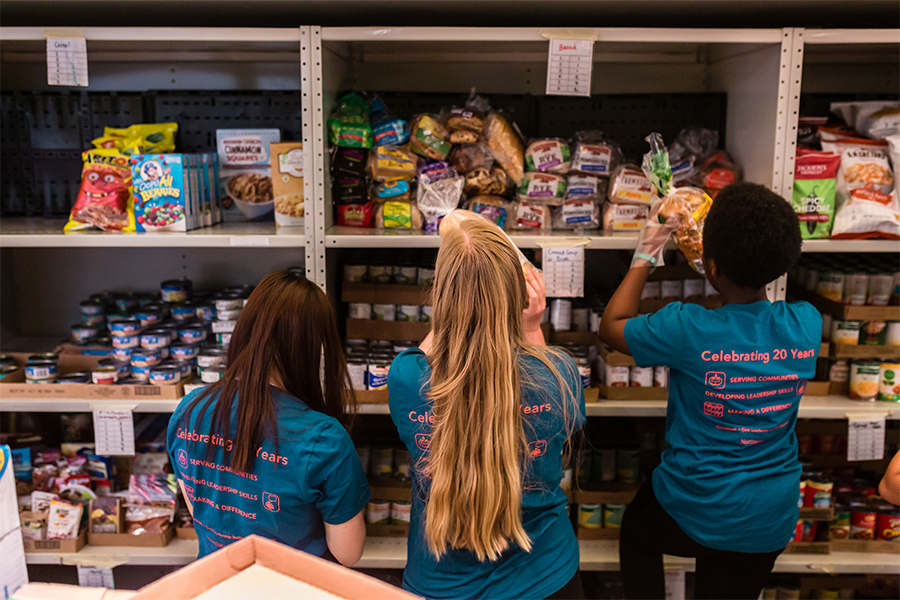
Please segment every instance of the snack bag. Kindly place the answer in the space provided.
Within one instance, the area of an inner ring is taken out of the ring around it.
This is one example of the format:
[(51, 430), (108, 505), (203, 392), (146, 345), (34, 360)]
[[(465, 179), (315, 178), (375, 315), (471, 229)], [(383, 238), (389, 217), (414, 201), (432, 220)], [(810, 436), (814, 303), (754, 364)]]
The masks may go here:
[(508, 120), (501, 114), (497, 112), (491, 112), (485, 120), (484, 129), (484, 137), (496, 160), (504, 170), (511, 178), (514, 184), (518, 185), (524, 174), (524, 147), (520, 138)]
[(717, 194), (728, 185), (742, 180), (742, 172), (739, 166), (732, 162), (725, 153), (720, 151), (707, 159), (698, 169), (697, 178), (699, 185), (714, 199)]
[(442, 179), (431, 182), (424, 181), (420, 179), (417, 204), (422, 213), (426, 232), (431, 233), (436, 233), (443, 218), (458, 206), (463, 190), (464, 180), (461, 176)]
[[(463, 220), (474, 218), (483, 218), (497, 226), (497, 224), (493, 219), (480, 213), (476, 213), (468, 210), (461, 210), (457, 209), (448, 214), (441, 223), (440, 228), (440, 233), (442, 237), (449, 231), (458, 227)], [(499, 232), (508, 240), (511, 246), (515, 249), (524, 272), (527, 273), (536, 267), (528, 260), (517, 246), (516, 246), (505, 232), (502, 227), (498, 227)], [(490, 200), (493, 202), (503, 202), (502, 199)]]
[(580, 131), (575, 134), (572, 149), (572, 156), (571, 171), (598, 176), (609, 177), (620, 161), (621, 151), (617, 145), (605, 139), (601, 131)]
[(344, 204), (336, 206), (337, 214), (337, 225), (342, 226), (365, 228), (372, 227), (372, 220), (375, 204), (371, 202), (360, 204)]
[(543, 139), (532, 141), (525, 150), (525, 165), (526, 171), (538, 171), (559, 174), (566, 174), (571, 166), (571, 153), (568, 143), (560, 139)]
[(423, 222), (422, 214), (413, 202), (395, 201), (392, 200), (378, 205), (376, 209), (375, 218), (375, 227), (381, 229), (397, 228), (414, 229), (421, 229)]
[(332, 117), (328, 119), (327, 124), (330, 144), (338, 146), (357, 147), (368, 148), (372, 146), (372, 130), (369, 122), (368, 105), (364, 99), (354, 92), (350, 92), (338, 100), (338, 105)]
[(539, 202), (551, 205), (560, 205), (566, 193), (567, 184), (564, 177), (550, 173), (534, 172), (529, 172), (524, 174), (518, 190), (518, 200), (525, 202)]
[(415, 178), (418, 159), (415, 154), (404, 147), (383, 145), (375, 147), (369, 151), (367, 170), (371, 178), (377, 181), (385, 181), (393, 179)]
[(78, 537), (83, 508), (81, 504), (72, 504), (59, 500), (52, 500), (50, 506), (47, 521), (47, 539), (73, 539)]
[(837, 172), (840, 165), (840, 158), (837, 154), (806, 151), (800, 148), (796, 159), (792, 205), (801, 223), (801, 234), (803, 239), (811, 239), (826, 238), (830, 236), (834, 217), (836, 181)]
[(156, 123), (154, 124), (136, 124), (126, 128), (115, 128), (105, 127), (103, 136), (92, 141), (95, 148), (110, 149), (117, 149), (124, 154), (149, 153), (157, 154), (175, 152), (175, 137), (178, 127), (178, 123)]
[(511, 217), (508, 223), (508, 228), (518, 230), (541, 230), (546, 232), (551, 230), (551, 216), (550, 207), (540, 203), (524, 201), (511, 203)]
[(84, 162), (81, 185), (71, 212), (69, 222), (64, 226), (64, 231), (76, 231), (94, 227), (107, 231), (135, 231), (134, 208), (132, 198), (132, 188), (131, 169), (128, 157), (115, 149), (89, 149), (81, 155)]
[(414, 117), (410, 127), (410, 148), (418, 154), (436, 160), (444, 160), (448, 155), (451, 149), (451, 145), (448, 141), (449, 133), (444, 126), (440, 124), (438, 117), (434, 115), (421, 114)]

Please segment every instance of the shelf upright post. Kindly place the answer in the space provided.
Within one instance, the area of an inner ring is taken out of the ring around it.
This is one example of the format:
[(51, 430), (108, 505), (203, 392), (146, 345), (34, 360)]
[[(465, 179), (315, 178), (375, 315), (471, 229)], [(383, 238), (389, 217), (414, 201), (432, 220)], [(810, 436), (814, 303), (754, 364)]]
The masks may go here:
[(783, 171), (782, 195), (789, 200), (792, 196), (793, 192), (798, 127), (804, 51), (803, 28), (793, 28), (790, 54), (788, 79), (789, 83), (787, 98), (786, 121), (784, 142), (785, 152)]
[[(326, 273), (325, 228), (326, 222), (325, 185), (329, 175), (324, 171), (325, 166), (324, 153), (325, 149), (323, 108), (324, 104), (323, 92), (322, 45), (321, 26), (308, 27), (309, 39), (308, 67), (304, 71), (304, 77), (310, 77), (310, 95), (309, 116), (304, 103), (304, 137), (309, 149), (305, 154), (308, 160), (306, 173), (311, 174), (314, 187), (307, 197), (307, 221), (309, 225), (311, 216), (314, 229), (312, 237), (315, 272), (312, 278), (324, 291), (326, 287)], [(311, 235), (307, 229), (308, 240)]]
[(312, 62), (312, 41), (311, 28), (307, 26), (300, 26), (300, 69), (303, 143), (304, 153), (305, 253), (305, 267), (307, 279), (318, 283), (319, 263), (317, 244), (320, 240), (324, 243), (324, 233), (318, 225), (318, 221), (314, 216), (317, 207), (314, 199), (318, 196), (316, 186), (317, 176), (315, 156), (317, 152), (321, 152), (321, 146), (315, 144), (315, 134), (318, 130), (312, 121), (315, 108), (312, 86), (313, 79), (310, 66)]

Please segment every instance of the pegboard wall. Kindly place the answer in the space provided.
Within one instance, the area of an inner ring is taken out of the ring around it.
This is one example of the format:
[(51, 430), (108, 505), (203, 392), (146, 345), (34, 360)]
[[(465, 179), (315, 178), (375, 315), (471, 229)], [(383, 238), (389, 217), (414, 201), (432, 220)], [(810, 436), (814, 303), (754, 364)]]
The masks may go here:
[(175, 147), (182, 152), (206, 152), (216, 150), (216, 129), (237, 128), (281, 128), (283, 140), (302, 140), (301, 99), (299, 92), (290, 91), (218, 92), (179, 92), (160, 91), (143, 93), (37, 92), (33, 93), (9, 92), (0, 96), (0, 216), (66, 216), (80, 186), (81, 152), (92, 147), (90, 141), (103, 135), (104, 127), (124, 127), (135, 123), (176, 122), (180, 125)]

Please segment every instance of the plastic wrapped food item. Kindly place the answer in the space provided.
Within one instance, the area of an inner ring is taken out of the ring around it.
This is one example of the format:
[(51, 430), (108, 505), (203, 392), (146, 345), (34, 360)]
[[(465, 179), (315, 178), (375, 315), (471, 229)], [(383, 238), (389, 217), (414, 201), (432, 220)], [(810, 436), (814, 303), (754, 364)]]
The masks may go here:
[(728, 156), (723, 152), (718, 152), (705, 161), (703, 165), (698, 168), (698, 174), (697, 179), (700, 187), (713, 198), (723, 189), (728, 185), (742, 180), (742, 172), (739, 166), (732, 162)]
[(373, 147), (369, 152), (367, 170), (370, 177), (376, 181), (385, 181), (395, 179), (415, 178), (418, 161), (418, 157), (406, 148), (401, 146), (386, 146)]
[(702, 159), (708, 156), (714, 152), (718, 146), (719, 140), (719, 135), (718, 131), (699, 126), (691, 126), (683, 129), (677, 135), (674, 143), (670, 152), (678, 152), (681, 148), (687, 153)]
[(412, 197), (411, 189), (411, 182), (407, 180), (392, 180), (381, 182), (373, 182), (370, 188), (369, 199), (378, 202), (384, 202), (388, 200), (405, 201), (409, 202)]
[(488, 169), (494, 164), (494, 159), (490, 149), (484, 142), (479, 142), (470, 144), (462, 144), (454, 147), (449, 156), (449, 160), (456, 168), (459, 173), (466, 173), (479, 168)]
[(508, 120), (501, 114), (497, 112), (491, 112), (485, 121), (484, 136), (488, 145), (491, 149), (496, 160), (517, 186), (524, 174), (524, 147), (518, 135)]
[(611, 176), (608, 193), (608, 198), (612, 203), (627, 204), (641, 204), (649, 206), (654, 192), (650, 181), (637, 165), (631, 164), (625, 164), (617, 167)]
[(97, 148), (116, 149), (125, 154), (152, 154), (171, 153), (175, 151), (175, 138), (178, 128), (178, 123), (153, 123), (151, 124), (136, 124), (126, 128), (116, 128), (104, 127), (104, 137), (93, 140), (93, 145)]
[(484, 117), (481, 111), (471, 106), (463, 108), (453, 107), (449, 112), (446, 121), (447, 127), (451, 132), (458, 131), (468, 131), (473, 132), (477, 135), (481, 134), (484, 128)]
[(448, 141), (449, 133), (439, 121), (438, 116), (427, 114), (421, 114), (414, 117), (410, 125), (410, 148), (418, 154), (436, 160), (442, 160), (447, 157), (452, 146)]
[(330, 143), (339, 146), (370, 148), (372, 144), (372, 130), (369, 122), (368, 103), (354, 91), (340, 98), (334, 114), (327, 122)]
[(797, 152), (792, 199), (792, 205), (800, 221), (802, 239), (826, 238), (830, 236), (835, 214), (835, 197), (837, 172), (840, 165), (840, 156), (832, 153), (816, 152), (800, 148)]
[(50, 504), (47, 520), (47, 539), (73, 539), (78, 537), (83, 508), (80, 503), (72, 504), (59, 500), (52, 500)]
[(135, 231), (134, 201), (132, 195), (132, 172), (129, 158), (116, 149), (93, 149), (82, 153), (83, 165), (81, 185), (70, 214), (70, 218), (63, 230), (74, 231), (95, 227), (108, 231)]
[(510, 206), (509, 202), (500, 197), (488, 195), (481, 195), (470, 199), (466, 204), (465, 208), (470, 211), (480, 215), (499, 226), (501, 228), (505, 228), (508, 218)]
[(827, 124), (829, 117), (813, 117), (800, 115), (798, 122), (797, 141), (798, 145), (815, 146), (819, 144), (819, 129)]
[(363, 180), (355, 179), (341, 179), (332, 182), (332, 197), (333, 203), (337, 205), (346, 204), (361, 204), (367, 201), (368, 196), (365, 184)]
[(372, 227), (372, 220), (374, 211), (375, 203), (367, 202), (368, 203), (349, 204), (337, 205), (337, 225), (344, 226), (366, 228)]
[[(495, 221), (485, 214), (473, 212), (469, 210), (454, 210), (443, 219), (440, 226), (440, 232), (441, 236), (445, 236), (448, 231), (459, 227), (460, 223), (468, 219), (478, 219), (483, 218), (495, 225), (498, 225)], [(518, 256), (520, 264), (524, 272), (527, 273), (535, 268), (533, 264), (529, 261), (503, 230), (502, 226), (498, 226), (498, 231), (507, 239), (509, 243), (515, 250)], [(505, 203), (504, 199), (498, 198), (490, 201), (494, 203), (498, 202)]]
[(539, 202), (550, 205), (560, 205), (566, 194), (566, 179), (561, 176), (548, 173), (536, 172), (529, 172), (524, 175), (518, 190), (518, 199), (524, 202), (528, 201)]
[(603, 206), (603, 229), (607, 231), (637, 231), (643, 228), (649, 215), (649, 205), (624, 204), (608, 203)]
[(382, 204), (377, 205), (375, 215), (375, 227), (381, 229), (399, 228), (410, 229), (422, 229), (423, 223), (423, 218), (422, 214), (415, 204), (416, 203), (390, 200)]
[(605, 139), (601, 131), (580, 131), (575, 134), (572, 149), (572, 158), (571, 171), (579, 173), (608, 177), (618, 165), (621, 159), (621, 152), (618, 145)]
[(416, 176), (418, 184), (429, 184), (441, 180), (457, 177), (457, 170), (449, 163), (445, 161), (435, 161), (429, 162), (421, 161), (418, 167)]
[(374, 96), (369, 102), (370, 118), (372, 129), (374, 146), (387, 145), (397, 145), (404, 144), (408, 141), (409, 135), (408, 125), (406, 121), (392, 116), (383, 102), (378, 96)]
[(148, 504), (174, 506), (177, 498), (177, 486), (174, 475), (169, 474), (153, 473), (151, 474), (133, 474), (129, 476), (128, 499), (129, 504)]
[(572, 165), (569, 144), (564, 140), (557, 138), (532, 140), (525, 151), (525, 165), (526, 171), (537, 171), (558, 174), (566, 174)]
[(588, 197), (566, 197), (561, 207), (553, 208), (553, 218), (552, 223), (553, 229), (597, 229), (601, 224), (601, 208), (602, 202)]
[(851, 130), (855, 130), (869, 137), (876, 137), (873, 133), (878, 134), (876, 139), (882, 139), (893, 132), (898, 125), (897, 118), (897, 112), (900, 108), (900, 101), (880, 100), (837, 102), (830, 103), (830, 111), (840, 117)]
[(662, 199), (658, 211), (659, 216), (668, 219), (677, 219), (678, 225), (674, 233), (674, 240), (678, 249), (683, 253), (690, 266), (700, 273), (704, 273), (702, 261), (703, 254), (702, 239), (702, 230), (706, 215), (714, 202), (704, 191), (697, 188), (685, 187), (673, 189), (669, 195)]
[(858, 131), (869, 138), (885, 140), (888, 136), (900, 133), (900, 108), (892, 107), (885, 107), (861, 119), (857, 126)]
[(514, 202), (510, 203), (510, 217), (507, 228), (517, 230), (537, 230), (550, 231), (552, 227), (550, 206), (539, 203), (526, 201), (524, 202)]
[(573, 198), (588, 199), (601, 202), (605, 199), (608, 185), (608, 181), (591, 175), (575, 174), (570, 174), (567, 178), (566, 199)]
[(137, 505), (127, 504), (125, 508), (125, 533), (133, 535), (161, 534), (170, 526), (174, 518), (175, 507), (166, 507), (146, 505)]
[(357, 148), (352, 148), (340, 146), (333, 146), (331, 160), (331, 173), (334, 178), (353, 179), (361, 180), (365, 178), (366, 172), (368, 154), (366, 150)]
[(464, 181), (463, 177), (457, 177), (442, 179), (432, 182), (424, 182), (420, 181), (418, 189), (418, 207), (423, 215), (425, 230), (430, 233), (434, 233), (438, 231), (441, 220), (458, 206), (463, 191)]
[(482, 195), (504, 195), (508, 194), (512, 186), (512, 182), (509, 177), (503, 169), (495, 166), (489, 169), (485, 168), (477, 168), (465, 174), (465, 185), (464, 189), (466, 193), (471, 196)]

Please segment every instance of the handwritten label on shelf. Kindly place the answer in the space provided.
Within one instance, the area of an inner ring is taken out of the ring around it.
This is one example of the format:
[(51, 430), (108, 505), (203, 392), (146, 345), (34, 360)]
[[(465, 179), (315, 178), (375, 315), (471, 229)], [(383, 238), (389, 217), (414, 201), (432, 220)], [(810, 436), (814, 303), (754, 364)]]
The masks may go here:
[(77, 569), (79, 585), (83, 587), (90, 587), (114, 589), (114, 579), (112, 567), (98, 567), (77, 565)]
[(664, 571), (665, 581), (665, 600), (685, 600), (686, 594), (686, 578), (684, 569), (667, 569)]
[(93, 418), (96, 449), (97, 454), (110, 456), (123, 455), (135, 455), (133, 414), (131, 410), (94, 409)]
[(584, 297), (584, 246), (570, 247), (562, 247), (547, 247), (543, 249), (543, 258), (542, 265), (547, 297)]
[(869, 416), (860, 416), (848, 415), (848, 436), (847, 461), (882, 460), (884, 457), (885, 433), (885, 417), (873, 418)]
[(266, 236), (231, 236), (230, 241), (230, 246), (253, 247), (265, 247), (269, 246), (269, 238)]
[(593, 58), (593, 40), (577, 40), (551, 39), (549, 46), (546, 95), (586, 96), (590, 96)]
[(69, 38), (47, 37), (47, 65), (48, 85), (67, 86), (75, 86), (88, 87), (88, 67), (86, 49), (86, 40), (82, 38)]

